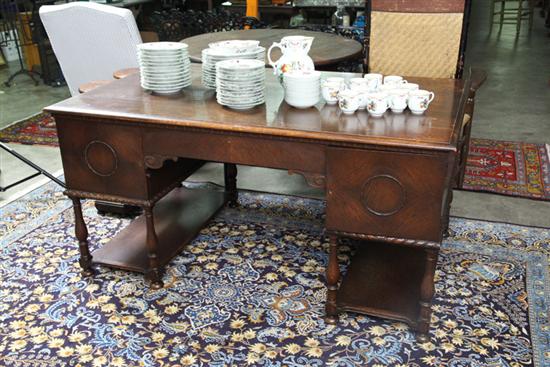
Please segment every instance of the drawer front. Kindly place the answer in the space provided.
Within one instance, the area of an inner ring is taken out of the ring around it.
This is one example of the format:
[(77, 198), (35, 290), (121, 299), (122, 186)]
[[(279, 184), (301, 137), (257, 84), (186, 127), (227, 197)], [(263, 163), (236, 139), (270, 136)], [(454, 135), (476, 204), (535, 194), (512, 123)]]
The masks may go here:
[(441, 240), (441, 220), (447, 172), (447, 156), (443, 154), (424, 154), (337, 148), (328, 148), (327, 153), (327, 214), (326, 225), (328, 230), (339, 231), (361, 234), (410, 239), (437, 241)]
[(120, 126), (103, 123), (97, 123), (90, 120), (73, 120), (66, 117), (59, 117), (55, 115), (66, 181), (69, 189), (104, 194), (114, 195), (134, 199), (147, 199), (147, 193), (141, 147), (141, 136), (138, 129), (125, 126)]

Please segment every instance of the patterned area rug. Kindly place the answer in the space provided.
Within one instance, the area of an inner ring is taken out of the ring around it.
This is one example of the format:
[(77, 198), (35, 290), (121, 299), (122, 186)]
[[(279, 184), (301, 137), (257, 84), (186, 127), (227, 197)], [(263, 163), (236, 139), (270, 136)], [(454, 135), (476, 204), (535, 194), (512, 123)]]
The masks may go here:
[(58, 142), (55, 124), (55, 122), (52, 116), (46, 113), (38, 113), (38, 114), (14, 123), (0, 131), (0, 141), (34, 145), (35, 144), (51, 146), (58, 146)]
[(472, 139), (470, 146), (463, 189), (477, 191), (486, 191), (500, 194), (544, 200), (550, 200), (550, 145), (479, 139)]
[[(338, 326), (325, 325), (322, 316), (326, 294), (323, 275), (327, 261), (327, 241), (322, 232), (324, 201), (248, 192), (241, 192), (239, 208), (221, 210), (186, 250), (171, 263), (164, 278), (165, 288), (154, 292), (145, 286), (141, 275), (101, 267), (93, 279), (82, 278), (79, 271), (77, 244), (73, 236), (73, 216), (68, 201), (51, 183), (0, 210), (0, 366), (250, 366), (292, 367), (311, 366), (550, 366), (550, 325), (548, 321), (550, 230), (454, 218), (451, 222), (451, 236), (444, 242), (437, 269), (430, 342), (418, 344), (406, 324), (354, 314), (342, 314)], [(97, 248), (128, 224), (128, 219), (98, 216), (90, 201), (84, 205), (92, 245)], [(355, 244), (347, 241), (341, 248), (341, 269), (345, 272)]]

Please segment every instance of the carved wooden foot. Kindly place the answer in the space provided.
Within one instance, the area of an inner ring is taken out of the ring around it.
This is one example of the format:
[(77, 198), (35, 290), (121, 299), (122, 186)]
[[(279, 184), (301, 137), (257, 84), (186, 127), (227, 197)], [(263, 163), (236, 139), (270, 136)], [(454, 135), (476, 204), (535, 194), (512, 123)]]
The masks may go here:
[(76, 198), (71, 198), (73, 205), (74, 212), (75, 218), (75, 234), (78, 240), (79, 244), (79, 248), (80, 256), (79, 263), (82, 269), (82, 275), (86, 277), (92, 276), (94, 273), (92, 266), (92, 257), (89, 250), (89, 246), (87, 238), (88, 236), (88, 231), (85, 223), (83, 217), (80, 199)]
[(330, 243), (329, 254), (329, 260), (326, 272), (327, 290), (327, 298), (325, 308), (325, 321), (330, 324), (336, 324), (338, 320), (338, 313), (336, 299), (340, 274), (338, 260), (338, 239), (336, 235), (330, 235), (329, 238)]
[(237, 176), (237, 166), (234, 164), (224, 163), (224, 173), (225, 189), (227, 193), (228, 197), (228, 203), (230, 207), (236, 207), (238, 204)]
[(429, 337), (428, 335), (429, 331), (431, 314), (431, 304), (434, 293), (434, 278), (438, 256), (438, 250), (430, 249), (426, 249), (425, 269), (421, 285), (420, 300), (419, 302), (420, 306), (420, 311), (418, 319), (417, 332), (417, 339), (420, 341), (428, 341)]
[(163, 287), (162, 276), (163, 271), (160, 267), (158, 259), (158, 240), (155, 229), (154, 224), (153, 207), (145, 207), (144, 209), (146, 221), (146, 228), (147, 230), (146, 239), (148, 251), (149, 269), (146, 274), (145, 277), (150, 283), (152, 289), (159, 289)]

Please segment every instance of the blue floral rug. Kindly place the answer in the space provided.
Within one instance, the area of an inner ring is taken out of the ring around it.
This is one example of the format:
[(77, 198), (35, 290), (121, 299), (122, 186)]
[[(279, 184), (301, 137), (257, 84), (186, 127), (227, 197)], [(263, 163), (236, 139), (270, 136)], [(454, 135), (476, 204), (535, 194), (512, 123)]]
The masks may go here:
[[(78, 249), (73, 233), (73, 216), (69, 203), (52, 183), (0, 209), (0, 366), (289, 366), (488, 366), (550, 366), (549, 277), (550, 230), (454, 218), (451, 222), (451, 236), (444, 242), (438, 263), (430, 342), (418, 344), (405, 324), (354, 314), (342, 314), (337, 326), (326, 325), (322, 319), (325, 297), (324, 272), (327, 261), (327, 242), (322, 230), (324, 201), (248, 192), (240, 193), (241, 208), (222, 210), (183, 253), (170, 264), (164, 278), (165, 288), (154, 292), (145, 286), (141, 275), (101, 267), (93, 279), (82, 279), (78, 265)], [(93, 247), (100, 246), (129, 223), (127, 219), (98, 216), (89, 201), (84, 207)], [(344, 273), (352, 255), (354, 242), (343, 244), (340, 259)]]

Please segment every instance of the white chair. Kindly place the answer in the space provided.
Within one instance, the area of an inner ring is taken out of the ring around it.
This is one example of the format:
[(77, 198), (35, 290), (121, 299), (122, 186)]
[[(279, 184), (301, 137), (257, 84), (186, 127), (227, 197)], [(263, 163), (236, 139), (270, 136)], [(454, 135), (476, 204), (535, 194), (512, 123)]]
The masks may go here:
[(121, 69), (138, 67), (137, 52), (136, 46), (142, 42), (140, 34), (131, 10), (89, 2), (73, 2), (60, 5), (45, 5), (40, 8), (39, 14), (70, 90), (72, 96), (79, 94), (79, 86), (96, 80), (111, 80), (114, 72)]

